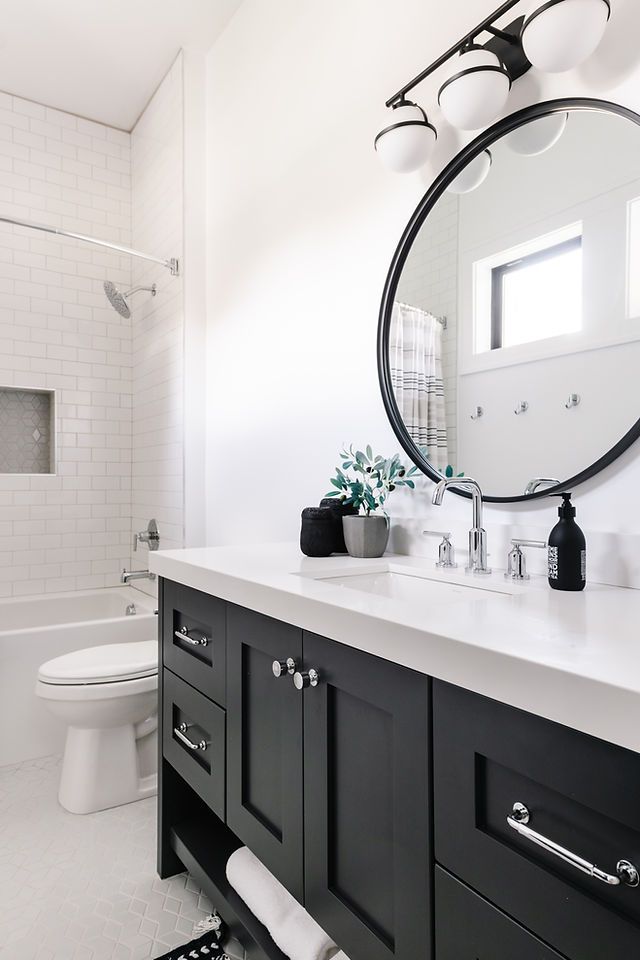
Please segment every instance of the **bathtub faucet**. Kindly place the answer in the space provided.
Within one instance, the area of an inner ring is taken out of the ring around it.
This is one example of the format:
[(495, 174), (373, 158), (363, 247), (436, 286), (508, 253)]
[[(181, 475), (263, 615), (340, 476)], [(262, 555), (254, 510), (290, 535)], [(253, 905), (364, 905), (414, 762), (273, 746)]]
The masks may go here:
[(147, 579), (153, 582), (156, 578), (156, 575), (148, 570), (130, 571), (123, 569), (121, 576), (121, 581), (124, 585), (134, 580)]

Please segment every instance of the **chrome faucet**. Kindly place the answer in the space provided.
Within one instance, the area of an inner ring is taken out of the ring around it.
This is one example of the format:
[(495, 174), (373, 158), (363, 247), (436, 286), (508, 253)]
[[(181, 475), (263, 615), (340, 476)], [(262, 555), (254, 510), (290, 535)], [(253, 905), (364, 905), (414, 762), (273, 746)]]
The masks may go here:
[(156, 575), (148, 570), (130, 571), (123, 569), (121, 576), (121, 581), (124, 585), (134, 580), (147, 579), (151, 581), (155, 581)]
[(469, 490), (471, 494), (473, 515), (472, 522), (472, 527), (469, 532), (469, 558), (467, 570), (477, 574), (488, 574), (492, 571), (487, 567), (487, 537), (486, 532), (483, 528), (483, 508), (482, 491), (477, 481), (471, 478), (456, 478), (452, 477), (443, 479), (436, 486), (431, 500), (434, 505), (441, 505), (446, 490), (452, 486)]
[(527, 484), (524, 491), (524, 495), (527, 496), (533, 495), (539, 489), (543, 487), (551, 488), (560, 485), (561, 481), (553, 478), (532, 478)]

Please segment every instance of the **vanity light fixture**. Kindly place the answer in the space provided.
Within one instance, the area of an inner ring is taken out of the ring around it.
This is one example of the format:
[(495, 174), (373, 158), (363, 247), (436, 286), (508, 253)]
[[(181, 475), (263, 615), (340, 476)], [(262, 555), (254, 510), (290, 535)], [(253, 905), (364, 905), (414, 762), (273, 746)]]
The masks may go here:
[(472, 44), (462, 50), (449, 75), (440, 88), (438, 101), (444, 117), (452, 126), (464, 130), (477, 130), (491, 123), (498, 117), (506, 103), (512, 83), (510, 75), (500, 59), (494, 52), (476, 44)]
[(451, 183), (447, 188), (448, 192), (459, 195), (471, 192), (479, 187), (487, 177), (490, 171), (492, 163), (492, 156), (489, 149), (485, 150), (467, 164), (461, 172)]
[(532, 64), (542, 71), (553, 73), (563, 72), (573, 69), (586, 60), (596, 49), (602, 38), (611, 14), (610, 0), (547, 0), (527, 17), (523, 26), (521, 39), (525, 53)]
[[(399, 114), (375, 137), (375, 148), (385, 165), (396, 172), (411, 172), (424, 164), (431, 154), (437, 135), (435, 128), (427, 119), (426, 113), (414, 102), (407, 100), (407, 95), (430, 75), (455, 58), (448, 75), (440, 85), (438, 100), (443, 116), (451, 125), (463, 130), (479, 130), (497, 119), (505, 107), (512, 84), (534, 65), (550, 72), (569, 70), (583, 61), (594, 52), (603, 35), (610, 16), (610, 0), (547, 0), (500, 29), (494, 23), (523, 0), (507, 0), (386, 101), (386, 106)], [(529, 146), (523, 134), (524, 149), (513, 148), (518, 152), (536, 154), (549, 148), (563, 132), (563, 121), (557, 121), (560, 130), (543, 131)], [(477, 39), (488, 33), (491, 38), (482, 44)]]
[(403, 98), (392, 105), (394, 122), (382, 130), (375, 138), (374, 146), (384, 165), (394, 172), (411, 172), (418, 169), (426, 163), (435, 145), (437, 134), (436, 128), (428, 121), (425, 111), (415, 103)]

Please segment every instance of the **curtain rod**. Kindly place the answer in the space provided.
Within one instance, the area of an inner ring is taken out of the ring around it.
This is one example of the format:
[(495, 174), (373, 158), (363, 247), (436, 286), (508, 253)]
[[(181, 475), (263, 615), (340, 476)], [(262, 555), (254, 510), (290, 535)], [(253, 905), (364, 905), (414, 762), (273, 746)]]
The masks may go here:
[(0, 215), (0, 221), (19, 226), (37, 230), (98, 245), (124, 254), (160, 264), (169, 269), (173, 276), (179, 276), (179, 262), (177, 258), (165, 259), (158, 258), (128, 247), (108, 241), (100, 240), (83, 234), (65, 230), (55, 227), (6, 216)]

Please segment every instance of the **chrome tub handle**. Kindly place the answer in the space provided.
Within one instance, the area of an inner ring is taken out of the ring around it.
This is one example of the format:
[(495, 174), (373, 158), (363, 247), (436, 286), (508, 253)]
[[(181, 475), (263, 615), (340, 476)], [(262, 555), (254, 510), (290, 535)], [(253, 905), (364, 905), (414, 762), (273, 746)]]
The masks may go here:
[(193, 638), (189, 636), (189, 633), (187, 628), (183, 626), (180, 630), (174, 630), (174, 637), (193, 646), (207, 646), (209, 641), (207, 637), (203, 634), (201, 634), (200, 638)]
[(197, 743), (193, 741), (186, 736), (189, 726), (187, 723), (183, 722), (176, 727), (174, 727), (173, 732), (180, 742), (184, 744), (189, 749), (193, 751), (205, 751), (208, 745), (206, 740), (202, 739)]
[(640, 874), (635, 866), (627, 860), (619, 860), (616, 866), (616, 874), (609, 874), (583, 858), (552, 840), (538, 833), (528, 826), (531, 816), (527, 806), (517, 801), (513, 806), (512, 813), (507, 816), (507, 824), (521, 836), (559, 858), (576, 869), (608, 885), (615, 886), (624, 885), (636, 888), (640, 883)]

